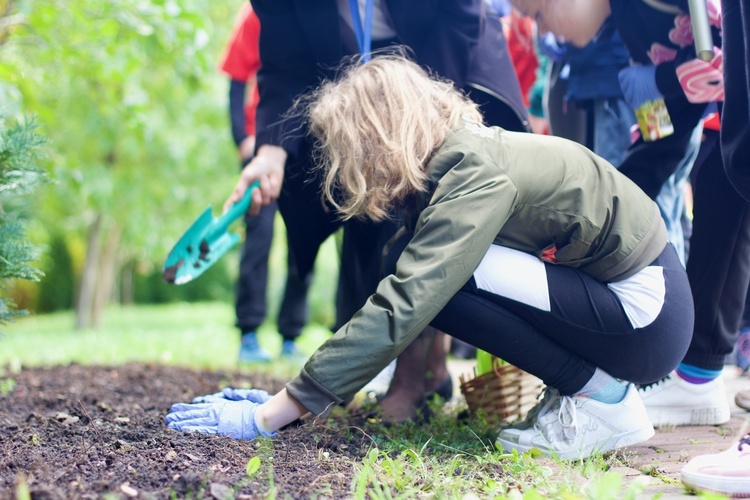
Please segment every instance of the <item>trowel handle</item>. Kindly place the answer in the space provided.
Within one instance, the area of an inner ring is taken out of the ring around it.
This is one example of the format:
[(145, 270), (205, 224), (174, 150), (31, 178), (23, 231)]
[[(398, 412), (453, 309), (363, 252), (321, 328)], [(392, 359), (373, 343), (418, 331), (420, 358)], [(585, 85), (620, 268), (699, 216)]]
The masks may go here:
[(708, 61), (712, 60), (714, 55), (713, 48), (713, 42), (707, 9), (706, 0), (688, 0), (688, 4), (690, 15), (696, 53), (698, 58), (704, 61)]
[(254, 181), (247, 189), (241, 199), (230, 207), (225, 213), (215, 220), (215, 225), (214, 232), (220, 234), (226, 232), (230, 224), (236, 219), (244, 215), (250, 207), (252, 199), (252, 194), (253, 190), (260, 187), (259, 181)]

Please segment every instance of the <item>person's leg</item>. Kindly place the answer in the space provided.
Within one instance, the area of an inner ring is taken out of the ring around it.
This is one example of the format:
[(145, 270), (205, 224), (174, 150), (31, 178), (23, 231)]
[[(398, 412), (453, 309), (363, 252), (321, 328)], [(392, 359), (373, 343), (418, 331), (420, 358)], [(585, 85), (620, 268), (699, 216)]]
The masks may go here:
[(376, 289), (381, 278), (383, 254), (383, 250), (390, 239), (396, 232), (400, 225), (399, 220), (388, 220), (381, 223), (351, 219), (344, 223), (343, 241), (340, 259), (341, 261), (337, 297), (336, 325), (334, 329), (338, 329), (350, 320), (353, 315), (364, 305), (367, 299)]
[(655, 200), (658, 205), (666, 226), (669, 240), (675, 247), (684, 266), (686, 261), (685, 244), (685, 238), (683, 228), (683, 219), (685, 211), (685, 185), (690, 175), (700, 148), (703, 129), (702, 123), (698, 123), (689, 139), (688, 147), (682, 159), (677, 165), (675, 170), (663, 184)]
[(398, 357), (395, 371), (388, 390), (385, 396), (379, 400), (379, 406), (392, 422), (402, 422), (414, 418), (417, 414), (419, 408), (425, 401), (425, 394), (427, 390), (427, 374), (430, 355), (436, 342), (435, 329), (429, 326)]
[(297, 270), (296, 262), (293, 255), (292, 249), (287, 247), (287, 277), (278, 317), (278, 326), (279, 332), (282, 336), (282, 356), (295, 360), (301, 360), (303, 356), (296, 346), (295, 342), (307, 322), (308, 312), (307, 293), (312, 280), (312, 271), (305, 276), (301, 276)]
[[(744, 2), (722, 0), (722, 22), (724, 45), (724, 77), (726, 96), (724, 113), (722, 117), (721, 136), (725, 170), (735, 188), (746, 200), (750, 200), (750, 81), (746, 62), (750, 45), (750, 7)], [(682, 469), (682, 481), (692, 488), (716, 492), (731, 496), (750, 496), (750, 434), (742, 437), (737, 444), (722, 454), (697, 456)], [(750, 410), (750, 394), (739, 393), (736, 399), (737, 405)], [(720, 205), (723, 200), (717, 198)]]
[[(431, 324), (452, 335), (470, 342), (542, 379), (549, 386), (545, 398), (530, 412), (527, 420), (502, 431), (497, 439), (503, 447), (524, 451), (534, 446), (564, 459), (582, 458), (598, 451), (606, 451), (646, 439), (654, 433), (634, 385), (624, 386), (613, 377), (634, 381), (656, 379), (672, 370), (687, 348), (690, 337), (683, 332), (692, 327), (691, 298), (685, 272), (669, 245), (648, 271), (628, 282), (621, 282), (617, 291), (572, 268), (542, 264), (535, 257), (508, 249), (492, 248), (467, 285), (453, 297)], [(649, 281), (663, 294), (645, 294), (639, 291)], [(629, 304), (625, 299), (631, 292), (638, 296)]]
[[(527, 261), (520, 260), (507, 264), (486, 257), (474, 277), (446, 306), (431, 323), (435, 327), (475, 345), (538, 377), (564, 394), (573, 394), (586, 383), (597, 366), (615, 377), (637, 383), (651, 382), (665, 376), (679, 363), (688, 347), (693, 324), (692, 301), (686, 275), (672, 247), (668, 246), (654, 265), (662, 270), (665, 290), (658, 314), (647, 326), (634, 328), (617, 296), (611, 287), (573, 268), (534, 262), (535, 257), (522, 254)], [(485, 262), (489, 264), (498, 286), (488, 285), (482, 273)], [(509, 258), (501, 252), (500, 259)]]
[(690, 256), (687, 267), (695, 305), (695, 325), (690, 346), (684, 358), (673, 375), (655, 386), (642, 388), (642, 396), (655, 425), (718, 425), (729, 420), (730, 412), (721, 372), (727, 354), (732, 351), (737, 335), (750, 279), (750, 213), (747, 202), (733, 188), (723, 170), (719, 152), (716, 147), (699, 169), (694, 188), (694, 217)]
[(694, 187), (695, 200), (693, 234), (691, 242), (691, 257), (688, 262), (687, 271), (693, 291), (696, 310), (696, 324), (692, 342), (684, 361), (705, 368), (719, 370), (723, 367), (725, 355), (731, 352), (742, 317), (750, 279), (750, 205), (734, 189), (722, 169), (722, 161), (717, 148), (701, 168)]
[(747, 62), (750, 55), (750, 8), (747, 3), (723, 0), (722, 5), (723, 50), (725, 97), (725, 104), (721, 119), (721, 143), (725, 169), (733, 185), (745, 199), (750, 200), (750, 79)]
[(263, 323), (266, 313), (266, 291), (268, 267), (268, 259), (273, 233), (273, 222), (277, 207), (276, 203), (262, 208), (258, 216), (245, 215), (246, 235), (241, 253), (235, 305), (236, 317), (236, 324), (241, 334), (241, 345), (238, 359), (242, 362), (264, 362), (269, 360), (271, 356), (258, 344), (256, 332), (259, 326)]
[(585, 144), (586, 138), (586, 113), (578, 108), (575, 104), (568, 103), (564, 98), (567, 91), (567, 79), (560, 78), (560, 72), (564, 66), (564, 62), (553, 62), (549, 74), (549, 83), (545, 94), (544, 105), (550, 124), (550, 131), (552, 135), (572, 140), (581, 144)]
[[(379, 405), (386, 415), (394, 422), (403, 421), (416, 416), (418, 410), (430, 396), (437, 394), (448, 400), (452, 395), (452, 384), (446, 362), (447, 345), (444, 333), (429, 327), (422, 332), (418, 338), (399, 355), (388, 390), (384, 396), (379, 399)], [(390, 236), (386, 242), (380, 244), (380, 254), (378, 275), (379, 279), (395, 272), (396, 263), (403, 250), (411, 239), (412, 234), (402, 227), (392, 234), (393, 227), (387, 229), (385, 234)], [(350, 235), (359, 234), (355, 230)], [(386, 367), (382, 374), (390, 369)]]

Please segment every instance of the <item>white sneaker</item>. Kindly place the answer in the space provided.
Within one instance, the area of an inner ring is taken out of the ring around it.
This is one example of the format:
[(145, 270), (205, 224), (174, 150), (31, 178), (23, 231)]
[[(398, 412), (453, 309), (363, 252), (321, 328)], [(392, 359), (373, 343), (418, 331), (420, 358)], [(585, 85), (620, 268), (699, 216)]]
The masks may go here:
[(715, 454), (698, 456), (689, 461), (681, 470), (682, 480), (689, 488), (720, 493), (732, 497), (750, 497), (750, 434), (743, 437), (738, 444), (721, 453)]
[(686, 425), (717, 425), (725, 423), (730, 420), (730, 409), (723, 378), (720, 376), (712, 381), (702, 384), (692, 384), (679, 377), (677, 373), (673, 372), (664, 379), (654, 384), (638, 389), (652, 423), (655, 427), (669, 425), (679, 426)]
[[(534, 447), (549, 455), (555, 455), (564, 460), (579, 460), (597, 453), (602, 453), (647, 440), (654, 435), (654, 430), (648, 419), (648, 416), (634, 385), (630, 384), (623, 400), (615, 404), (606, 404), (584, 396), (560, 396), (557, 391), (550, 390), (539, 404), (536, 420), (531, 427), (526, 420), (500, 431), (497, 441), (506, 450), (515, 449), (522, 453)], [(537, 411), (535, 406), (530, 413)]]

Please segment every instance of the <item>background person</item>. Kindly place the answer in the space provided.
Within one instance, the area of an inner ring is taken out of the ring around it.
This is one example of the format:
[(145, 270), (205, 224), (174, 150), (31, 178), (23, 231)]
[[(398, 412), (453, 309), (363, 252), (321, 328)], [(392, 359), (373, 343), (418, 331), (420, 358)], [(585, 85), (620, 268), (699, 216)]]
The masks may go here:
[[(267, 314), (268, 261), (274, 230), (274, 221), (278, 203), (274, 202), (262, 208), (257, 216), (245, 215), (246, 235), (241, 254), (235, 306), (237, 325), (241, 334), (239, 362), (264, 362), (270, 360), (270, 354), (258, 343), (257, 328), (265, 321)], [(245, 2), (239, 11), (219, 68), (230, 78), (229, 99), (229, 112), (232, 134), (243, 167), (253, 159), (255, 146), (255, 117), (259, 96), (255, 78), (260, 65), (259, 43), (260, 23), (249, 2)], [(298, 273), (295, 260), (288, 249), (287, 276), (277, 321), (278, 330), (282, 337), (281, 357), (295, 361), (304, 357), (294, 343), (308, 320), (308, 308), (306, 297), (311, 281), (312, 271), (302, 276)]]

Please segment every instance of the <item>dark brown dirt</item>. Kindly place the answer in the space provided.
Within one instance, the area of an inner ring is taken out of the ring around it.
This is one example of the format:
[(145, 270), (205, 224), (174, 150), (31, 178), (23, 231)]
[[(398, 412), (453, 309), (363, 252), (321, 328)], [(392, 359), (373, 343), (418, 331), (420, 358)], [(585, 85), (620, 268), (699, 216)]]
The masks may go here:
[[(343, 497), (349, 494), (353, 475), (352, 464), (360, 461), (369, 448), (369, 437), (336, 416), (322, 423), (311, 422), (285, 430), (279, 438), (254, 442), (236, 440), (224, 437), (181, 433), (167, 428), (164, 419), (170, 405), (175, 402), (189, 402), (193, 397), (243, 382), (275, 392), (282, 387), (281, 383), (263, 376), (152, 365), (129, 364), (116, 367), (87, 367), (75, 365), (42, 369), (25, 369), (12, 377), (16, 384), (10, 394), (0, 395), (0, 498), (15, 498), (19, 484), (26, 484), (32, 498), (48, 499), (117, 497), (160, 498), (246, 498), (265, 497), (272, 488), (283, 497), (304, 498), (312, 496)], [(246, 472), (247, 461), (256, 455), (262, 460), (260, 470), (250, 478)]]

